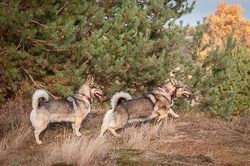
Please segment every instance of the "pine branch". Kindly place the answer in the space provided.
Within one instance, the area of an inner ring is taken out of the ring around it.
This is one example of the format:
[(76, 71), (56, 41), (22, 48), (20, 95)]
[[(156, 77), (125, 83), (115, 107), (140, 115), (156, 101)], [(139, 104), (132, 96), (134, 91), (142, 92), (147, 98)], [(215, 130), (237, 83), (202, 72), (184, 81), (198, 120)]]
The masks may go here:
[(228, 47), (224, 54), (225, 55), (221, 57), (209, 70), (206, 71), (208, 72), (214, 68), (224, 57), (226, 57), (227, 54), (230, 50), (230, 48)]
[[(206, 73), (207, 73), (214, 68), (215, 68), (218, 63), (225, 57), (226, 57), (227, 54), (230, 50), (230, 48), (228, 47), (225, 52), (223, 56), (217, 61), (216, 62), (210, 69), (208, 69)], [(198, 83), (200, 80), (197, 80), (193, 86), (195, 88)]]

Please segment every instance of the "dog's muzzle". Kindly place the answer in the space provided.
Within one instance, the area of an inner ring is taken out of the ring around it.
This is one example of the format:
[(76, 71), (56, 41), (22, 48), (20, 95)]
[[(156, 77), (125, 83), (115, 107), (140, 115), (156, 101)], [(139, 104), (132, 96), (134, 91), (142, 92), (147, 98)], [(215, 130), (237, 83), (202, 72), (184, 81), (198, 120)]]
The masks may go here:
[(98, 93), (96, 93), (94, 94), (96, 98), (101, 99), (102, 98), (100, 94)]
[(191, 96), (189, 94), (185, 93), (183, 93), (182, 96), (186, 98), (189, 98)]

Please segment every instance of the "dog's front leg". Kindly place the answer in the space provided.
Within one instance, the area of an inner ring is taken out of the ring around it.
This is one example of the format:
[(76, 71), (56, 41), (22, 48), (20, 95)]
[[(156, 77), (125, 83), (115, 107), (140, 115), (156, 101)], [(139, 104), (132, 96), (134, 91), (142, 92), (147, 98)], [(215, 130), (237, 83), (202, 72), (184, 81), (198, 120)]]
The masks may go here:
[(163, 120), (161, 119), (167, 118), (167, 114), (165, 110), (163, 109), (161, 109), (157, 111), (159, 113), (157, 114), (161, 114), (160, 115), (157, 120), (158, 121)]
[(175, 118), (179, 118), (180, 116), (174, 112), (170, 107), (167, 111), (167, 114), (169, 114), (173, 117)]
[(84, 117), (78, 116), (76, 116), (75, 119), (74, 126), (73, 124), (74, 128), (73, 129), (75, 130), (75, 134), (78, 136), (81, 136), (82, 135), (79, 131), (83, 118)]

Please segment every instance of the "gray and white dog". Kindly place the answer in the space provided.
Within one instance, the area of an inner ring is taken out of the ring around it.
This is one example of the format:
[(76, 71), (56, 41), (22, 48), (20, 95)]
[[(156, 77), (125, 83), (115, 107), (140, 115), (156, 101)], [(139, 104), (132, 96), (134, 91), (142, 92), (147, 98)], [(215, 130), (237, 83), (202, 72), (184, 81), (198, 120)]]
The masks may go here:
[(141, 97), (141, 98), (134, 99), (127, 93), (123, 92), (119, 92), (114, 95), (111, 100), (112, 109), (108, 111), (105, 115), (101, 129), (100, 137), (103, 137), (105, 130), (110, 130), (114, 136), (118, 137), (122, 136), (118, 134), (117, 135), (116, 130), (123, 128), (127, 123), (139, 122), (143, 122), (154, 118), (158, 118), (158, 122), (164, 118), (166, 118), (168, 113), (175, 117), (179, 117), (179, 115), (175, 114), (171, 108), (171, 104), (173, 99), (181, 97), (189, 98), (193, 93), (187, 86), (184, 82), (176, 80), (172, 77), (170, 77), (168, 82), (162, 84), (162, 88), (159, 87)]
[[(44, 90), (39, 90), (35, 91), (32, 97), (32, 107), (33, 109), (30, 115), (30, 120), (35, 130), (34, 130), (36, 142), (39, 144), (43, 143), (39, 140), (39, 136), (42, 131), (45, 130), (48, 124), (54, 122), (72, 122), (73, 132), (78, 136), (83, 135), (79, 131), (82, 122), (90, 111), (90, 105), (93, 101), (93, 97), (100, 98), (104, 93), (94, 81), (94, 77), (90, 77), (87, 82), (82, 85), (75, 93), (73, 96), (69, 96), (62, 99), (57, 99), (49, 101), (49, 97), (48, 93)], [(42, 102), (38, 102), (41, 97), (44, 101)]]

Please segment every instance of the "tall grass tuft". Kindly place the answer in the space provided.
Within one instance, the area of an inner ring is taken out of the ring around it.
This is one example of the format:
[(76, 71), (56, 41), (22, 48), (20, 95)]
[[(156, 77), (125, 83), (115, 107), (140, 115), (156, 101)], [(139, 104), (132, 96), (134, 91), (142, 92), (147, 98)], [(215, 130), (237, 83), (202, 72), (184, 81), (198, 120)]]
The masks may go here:
[(123, 133), (123, 141), (124, 147), (126, 147), (132, 149), (144, 150), (148, 150), (151, 148), (153, 148), (152, 142), (154, 142), (154, 140), (163, 139), (163, 137), (166, 137), (173, 133), (174, 133), (175, 130), (172, 121), (168, 121), (166, 119), (163, 123), (162, 121), (154, 125), (153, 125), (149, 123), (143, 124), (139, 127), (134, 126), (125, 128), (124, 132)]
[(47, 165), (51, 165), (59, 163), (74, 164), (81, 166), (82, 165), (97, 165), (97, 163), (104, 159), (108, 154), (111, 148), (111, 147), (110, 143), (105, 138), (99, 138), (98, 136), (92, 137), (94, 136), (85, 136), (77, 137), (73, 136), (68, 138), (62, 142), (53, 143), (49, 146), (48, 150), (47, 159)]
[(18, 98), (14, 101), (9, 101), (4, 105), (0, 107), (0, 161), (4, 162), (10, 160), (9, 158), (10, 156), (21, 148), (26, 146), (26, 142), (30, 141), (31, 138), (33, 134), (31, 124), (30, 126), (29, 117), (29, 110), (28, 112), (25, 104), (24, 104), (22, 99)]

